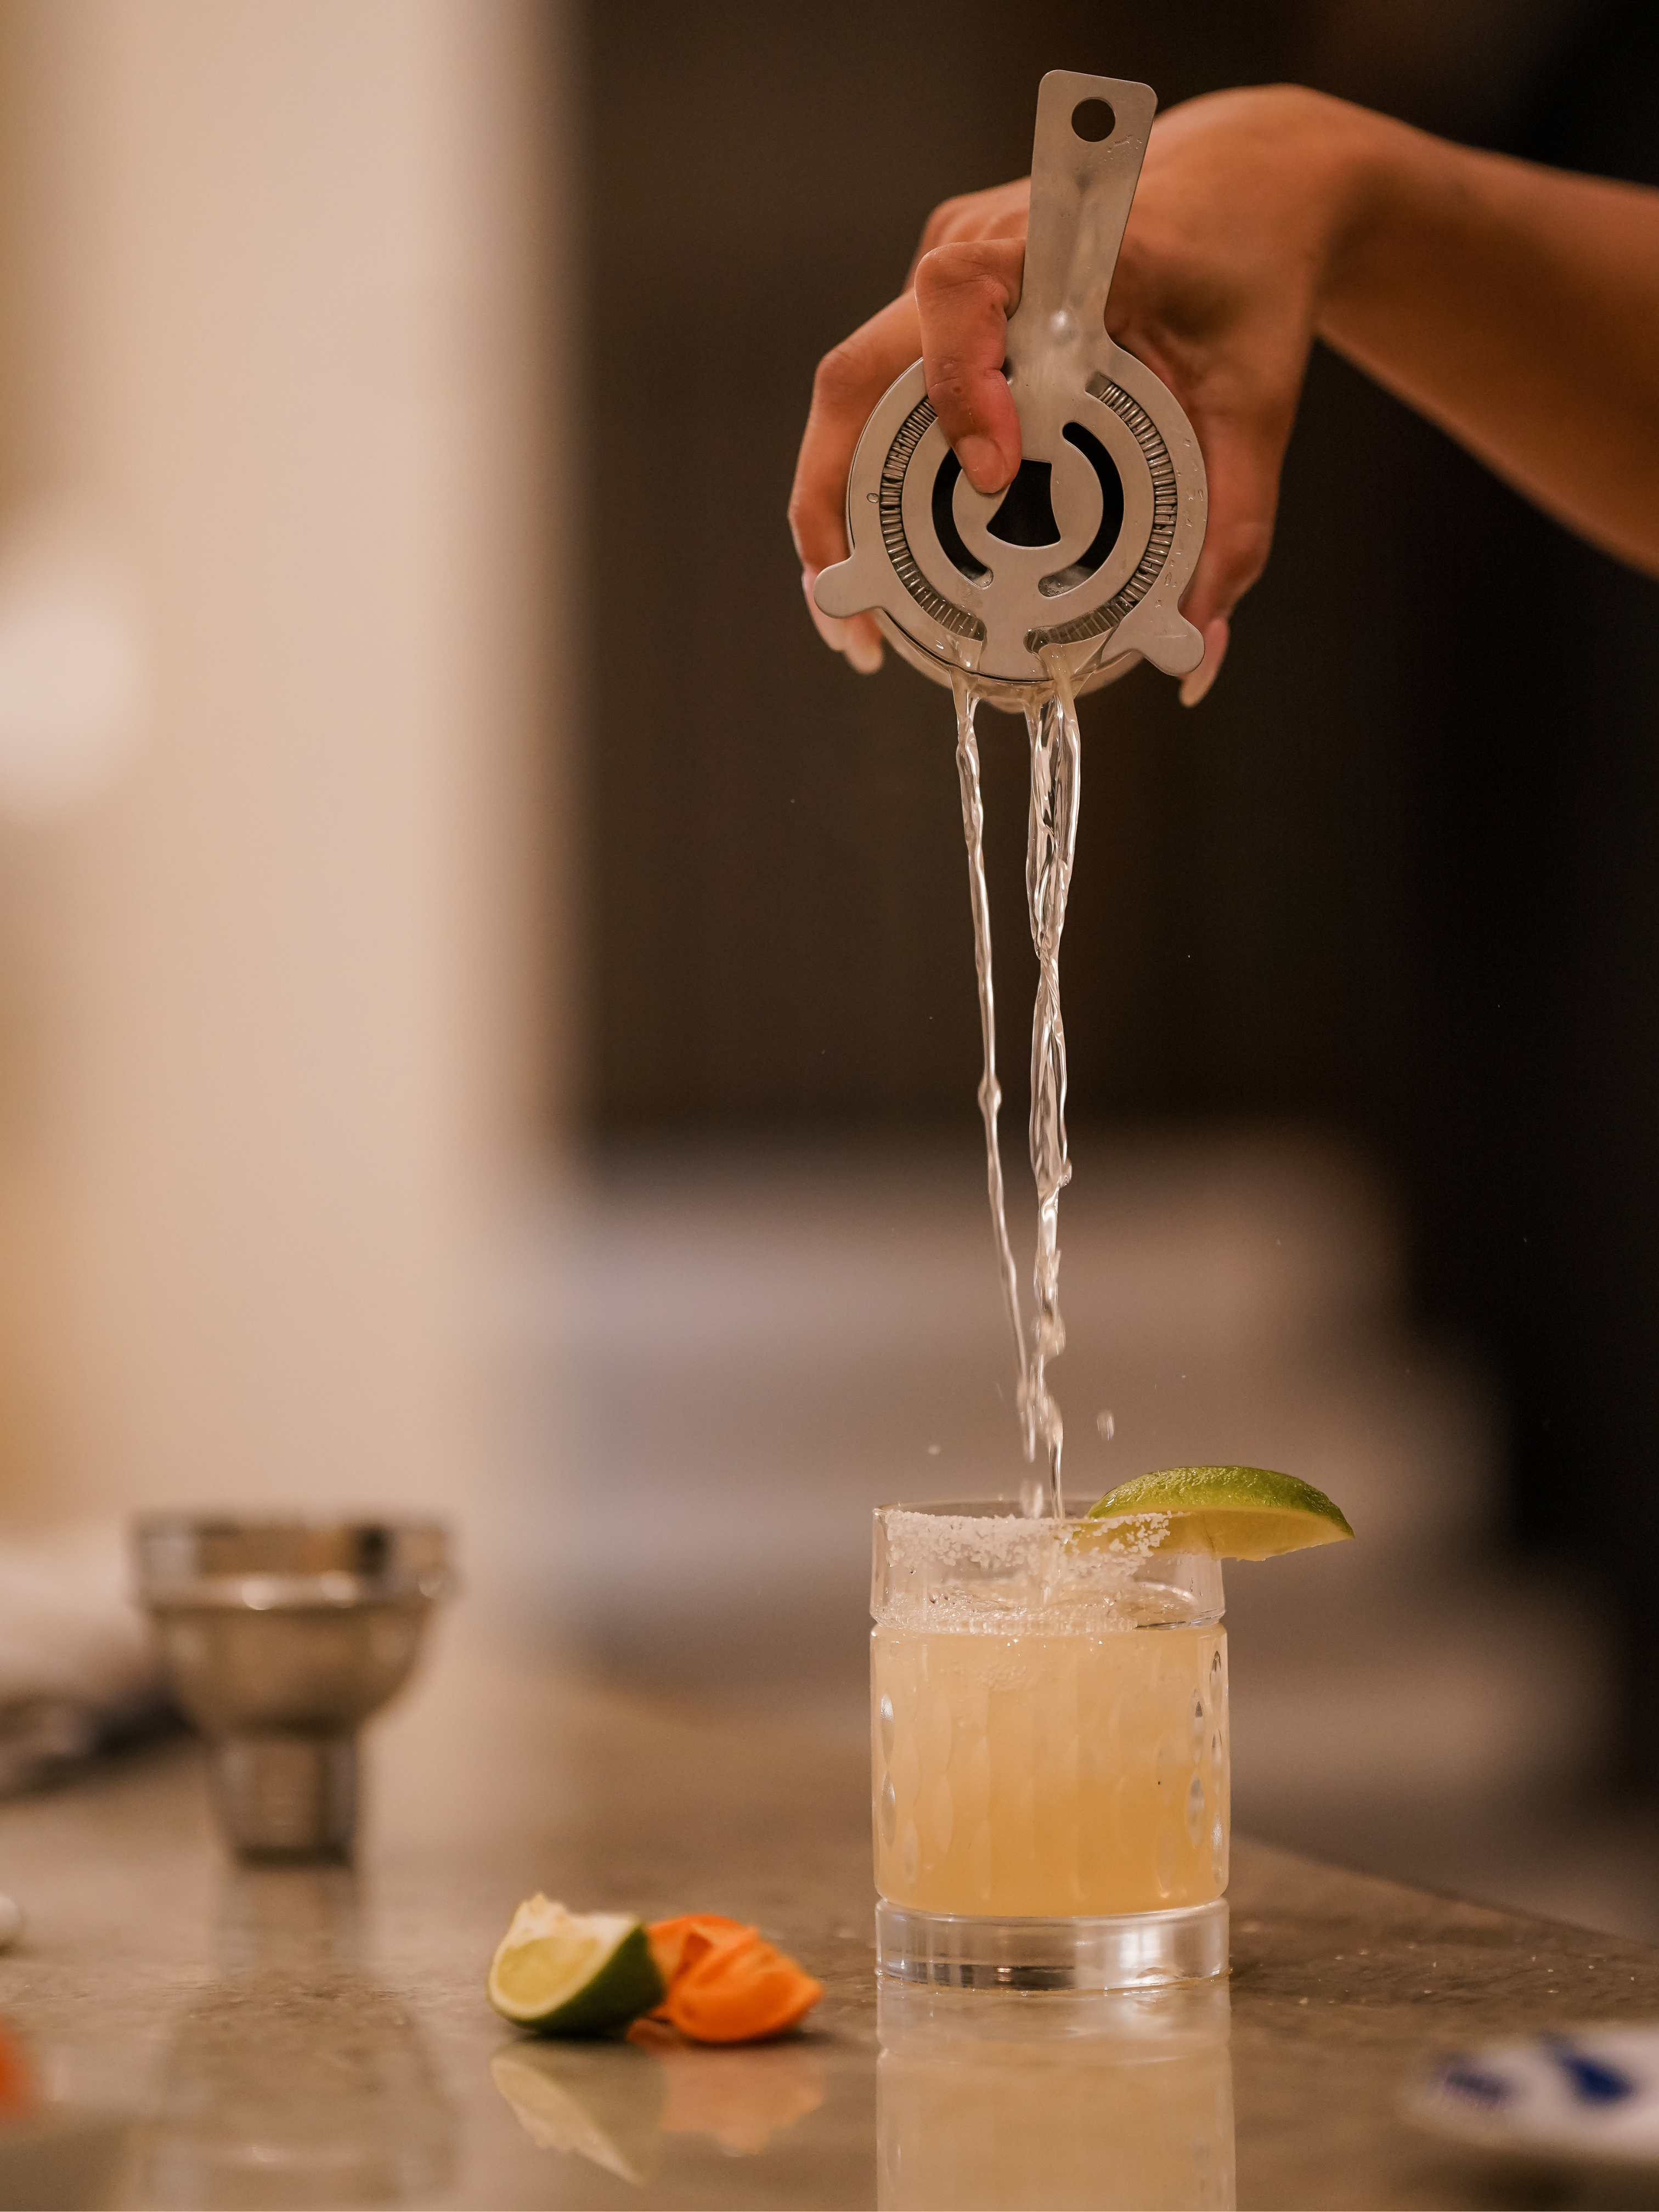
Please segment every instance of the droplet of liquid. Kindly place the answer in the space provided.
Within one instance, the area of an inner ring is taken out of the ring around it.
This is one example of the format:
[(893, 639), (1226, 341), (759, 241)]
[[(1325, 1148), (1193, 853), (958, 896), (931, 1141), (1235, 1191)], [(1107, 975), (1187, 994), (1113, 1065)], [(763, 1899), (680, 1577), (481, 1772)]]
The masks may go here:
[(1115, 1436), (1115, 1422), (1113, 1413), (1109, 1410), (1103, 1410), (1097, 1413), (1096, 1425), (1098, 1432), (1104, 1441), (1110, 1442)]

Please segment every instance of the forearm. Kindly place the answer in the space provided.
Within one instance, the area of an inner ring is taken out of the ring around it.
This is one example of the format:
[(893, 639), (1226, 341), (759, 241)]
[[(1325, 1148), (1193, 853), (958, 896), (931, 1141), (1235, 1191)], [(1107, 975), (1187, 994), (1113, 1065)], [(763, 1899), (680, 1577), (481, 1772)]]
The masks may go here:
[(1335, 349), (1443, 428), (1520, 489), (1576, 530), (1632, 564), (1659, 574), (1659, 192), (1549, 170), (1448, 144), (1381, 118), (1357, 117), (1350, 161), (1351, 192), (1316, 308), (1318, 332)]

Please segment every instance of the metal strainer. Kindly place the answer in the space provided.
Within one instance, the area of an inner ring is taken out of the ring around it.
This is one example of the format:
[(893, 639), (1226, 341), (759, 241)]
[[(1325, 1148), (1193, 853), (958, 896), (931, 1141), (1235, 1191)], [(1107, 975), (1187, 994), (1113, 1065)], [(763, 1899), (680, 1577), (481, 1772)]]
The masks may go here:
[(1202, 659), (1202, 638), (1177, 611), (1202, 547), (1207, 502), (1204, 463), (1187, 416), (1159, 378), (1106, 335), (1105, 303), (1157, 105), (1146, 85), (1057, 70), (1040, 83), (1022, 298), (1008, 327), (1005, 369), (1020, 418), (1024, 459), (1013, 485), (988, 498), (974, 491), (945, 439), (918, 362), (896, 380), (871, 413), (854, 457), (847, 494), (850, 556), (817, 578), (817, 604), (832, 617), (872, 611), (884, 633), (911, 664), (941, 683), (964, 667), (994, 702), (1048, 680), (1039, 653), (1060, 648), (1078, 692), (1113, 679), (1143, 657), (1171, 676), (1188, 673)]

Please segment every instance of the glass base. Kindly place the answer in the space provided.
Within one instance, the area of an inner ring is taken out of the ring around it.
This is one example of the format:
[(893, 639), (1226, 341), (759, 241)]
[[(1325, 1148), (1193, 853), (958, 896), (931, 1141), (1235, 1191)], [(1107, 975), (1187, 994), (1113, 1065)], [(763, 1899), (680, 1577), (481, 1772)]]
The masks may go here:
[(1109, 1990), (1153, 1988), (1224, 1975), (1229, 1966), (1229, 1911), (1224, 1898), (1194, 1907), (1112, 1916), (1058, 1917), (972, 1916), (927, 1912), (878, 1900), (877, 1914), (878, 1972), (908, 1982), (960, 1988)]

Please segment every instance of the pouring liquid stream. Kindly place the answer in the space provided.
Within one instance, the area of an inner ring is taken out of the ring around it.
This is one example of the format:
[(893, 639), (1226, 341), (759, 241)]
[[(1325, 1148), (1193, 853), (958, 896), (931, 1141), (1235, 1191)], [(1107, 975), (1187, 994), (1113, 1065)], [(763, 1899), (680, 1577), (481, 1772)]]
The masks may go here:
[[(1066, 1335), (1059, 1297), (1058, 1200), (1071, 1175), (1064, 1121), (1067, 1073), (1059, 982), (1059, 951), (1073, 862), (1079, 797), (1080, 744), (1069, 673), (1059, 653), (1043, 653), (1049, 681), (1024, 702), (1032, 768), (1025, 879), (1030, 924), (1039, 971), (1033, 1017), (1029, 1146), (1038, 1204), (1034, 1310), (1028, 1344), (1008, 1232), (998, 1133), (1000, 1092), (996, 1073), (991, 936), (982, 848), (983, 812), (975, 721), (979, 698), (966, 672), (953, 676), (957, 720), (957, 757), (968, 860), (983, 1052), (983, 1072), (978, 1094), (986, 1133), (988, 1188), (1003, 1298), (1016, 1348), (1018, 1404), (1025, 1459), (1035, 1471), (1021, 1486), (1021, 1506), (1027, 1515), (1063, 1516), (1063, 1420), (1048, 1382), (1048, 1364), (1065, 1349)], [(1047, 1469), (1046, 1485), (1036, 1470), (1039, 1442)]]

